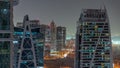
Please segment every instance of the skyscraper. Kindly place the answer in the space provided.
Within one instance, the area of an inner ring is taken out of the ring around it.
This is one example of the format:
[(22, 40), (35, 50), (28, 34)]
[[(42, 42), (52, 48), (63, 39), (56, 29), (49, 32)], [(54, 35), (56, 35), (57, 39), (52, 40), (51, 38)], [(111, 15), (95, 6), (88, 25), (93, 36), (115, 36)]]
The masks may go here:
[(106, 9), (83, 9), (78, 22), (77, 23), (76, 43), (76, 49), (75, 64), (75, 68), (113, 68), (112, 59), (112, 48), (111, 39), (110, 26), (107, 13)]
[(54, 21), (53, 20), (50, 24), (51, 37), (51, 52), (54, 51), (56, 51), (56, 26)]
[(50, 49), (51, 43), (51, 30), (49, 25), (46, 25), (46, 26), (44, 30), (44, 26), (42, 25), (40, 26), (43, 26), (43, 30), (42, 31), (43, 33), (45, 29), (45, 42), (44, 51), (44, 56), (50, 56), (50, 51), (51, 47)]
[[(14, 50), (15, 57), (14, 55), (15, 59), (14, 57), (15, 64), (14, 62), (15, 66), (13, 67), (18, 68), (43, 68), (44, 64), (43, 56), (44, 50), (43, 51), (44, 47), (44, 34), (40, 32), (40, 27), (37, 25), (36, 24), (37, 21), (33, 21), (29, 20), (28, 16), (27, 14), (24, 18), (23, 25), (23, 27), (15, 27), (14, 30), (14, 47), (15, 45)], [(33, 23), (35, 25), (30, 25)]]
[(17, 5), (18, 3), (18, 1), (16, 0), (0, 0), (0, 68), (12, 68), (13, 64), (13, 57), (12, 59), (13, 54), (12, 47), (13, 49), (12, 39), (13, 25), (13, 5)]
[(64, 27), (58, 26), (56, 29), (56, 42), (57, 46), (56, 44), (57, 51), (59, 51), (64, 48), (65, 48), (65, 44), (66, 36), (66, 28)]

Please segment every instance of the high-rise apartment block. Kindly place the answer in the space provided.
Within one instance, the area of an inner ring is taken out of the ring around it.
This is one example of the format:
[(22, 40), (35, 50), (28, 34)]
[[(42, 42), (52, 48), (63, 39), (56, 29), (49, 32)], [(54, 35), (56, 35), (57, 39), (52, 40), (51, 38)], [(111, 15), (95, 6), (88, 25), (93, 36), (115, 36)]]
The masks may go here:
[(13, 55), (13, 50), (12, 52), (13, 46), (12, 42), (13, 36), (12, 38), (13, 26), (13, 6), (18, 4), (18, 1), (16, 0), (0, 0), (0, 68), (12, 68), (13, 66), (13, 57), (12, 59)]
[(57, 43), (56, 47), (57, 51), (59, 51), (64, 48), (65, 48), (65, 44), (66, 36), (66, 28), (64, 27), (58, 26), (56, 29), (56, 45)]
[(75, 68), (113, 68), (112, 57), (112, 48), (111, 39), (110, 24), (108, 18), (107, 12), (106, 9), (83, 9), (78, 22), (77, 23), (76, 43), (76, 51), (75, 64)]

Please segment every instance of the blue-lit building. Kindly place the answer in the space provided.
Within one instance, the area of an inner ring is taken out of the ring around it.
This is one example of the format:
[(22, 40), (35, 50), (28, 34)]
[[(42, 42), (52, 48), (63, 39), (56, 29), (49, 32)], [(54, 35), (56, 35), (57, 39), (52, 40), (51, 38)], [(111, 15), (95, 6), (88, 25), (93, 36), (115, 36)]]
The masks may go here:
[(110, 26), (107, 13), (106, 9), (83, 9), (78, 22), (77, 23), (76, 41), (76, 49), (75, 53), (76, 51), (75, 60), (75, 68), (113, 68), (112, 53), (112, 48), (111, 37)]
[(40, 32), (40, 27), (38, 26), (30, 26), (31, 22), (28, 17), (28, 16), (27, 14), (24, 18), (23, 25), (23, 27), (14, 27), (14, 42), (13, 40), (14, 46), (14, 61), (15, 63), (14, 68), (43, 68), (44, 66), (44, 62), (43, 58), (45, 57), (43, 57), (44, 51), (44, 34)]
[(13, 7), (14, 3), (16, 6), (18, 2), (17, 0), (12, 1), (14, 0), (0, 0), (0, 68), (13, 68), (13, 57), (12, 59), (13, 55), (12, 47), (13, 47), (12, 41), (13, 37), (12, 39), (13, 25)]

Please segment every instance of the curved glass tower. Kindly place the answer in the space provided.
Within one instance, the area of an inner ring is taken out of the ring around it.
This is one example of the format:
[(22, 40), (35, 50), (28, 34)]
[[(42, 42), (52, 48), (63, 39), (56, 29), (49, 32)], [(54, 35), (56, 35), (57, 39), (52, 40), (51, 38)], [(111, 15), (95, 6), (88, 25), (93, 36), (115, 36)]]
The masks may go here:
[(76, 51), (75, 64), (75, 68), (113, 68), (112, 59), (112, 49), (111, 38), (110, 27), (108, 18), (107, 14), (106, 9), (83, 9), (80, 17), (78, 23), (77, 21), (78, 27), (77, 25), (76, 41)]

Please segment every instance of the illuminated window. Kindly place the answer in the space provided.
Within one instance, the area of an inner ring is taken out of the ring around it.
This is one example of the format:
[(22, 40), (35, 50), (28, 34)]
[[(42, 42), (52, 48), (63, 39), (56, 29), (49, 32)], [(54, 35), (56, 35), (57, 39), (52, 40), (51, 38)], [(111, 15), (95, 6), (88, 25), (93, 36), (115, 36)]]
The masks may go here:
[(95, 25), (95, 29), (99, 28), (97, 27), (99, 26)]
[(102, 32), (103, 28), (98, 28), (98, 32)]
[(17, 41), (13, 41), (13, 44), (17, 44), (19, 42)]
[(109, 36), (109, 33), (106, 33), (106, 36)]
[(3, 14), (7, 14), (8, 13), (8, 9), (4, 9), (2, 10)]

